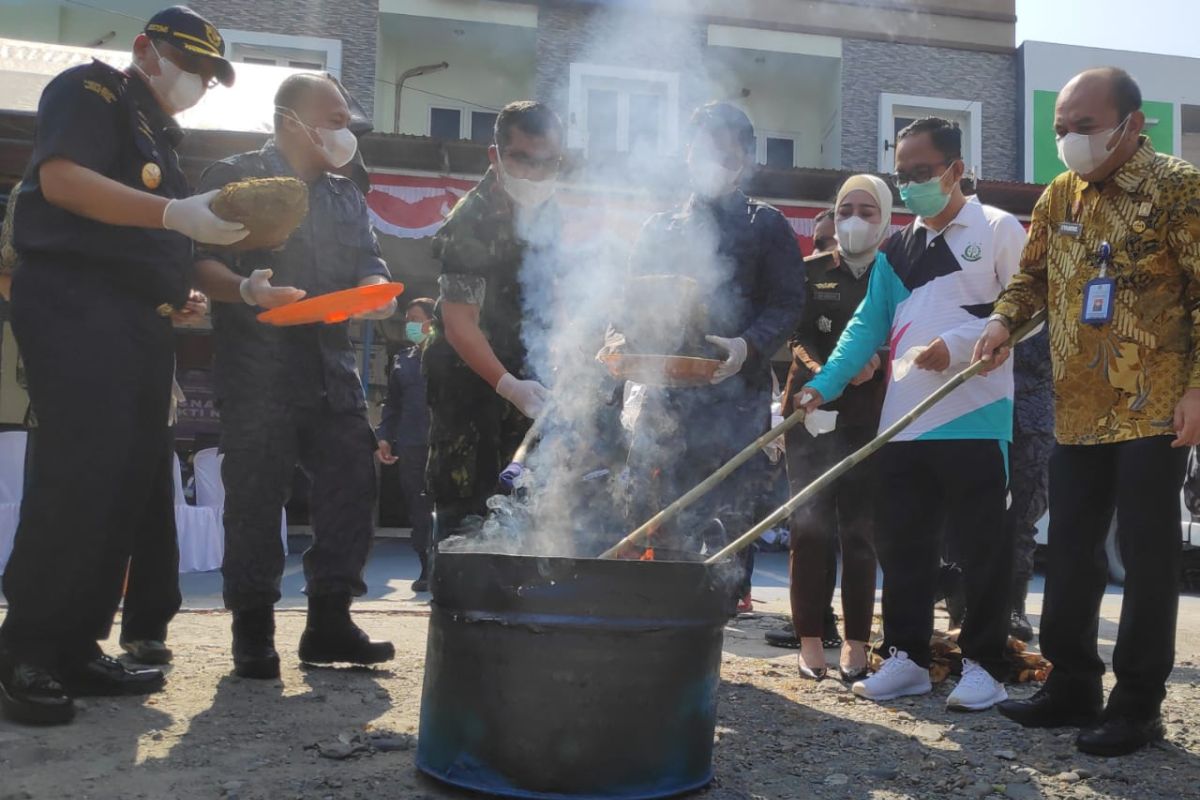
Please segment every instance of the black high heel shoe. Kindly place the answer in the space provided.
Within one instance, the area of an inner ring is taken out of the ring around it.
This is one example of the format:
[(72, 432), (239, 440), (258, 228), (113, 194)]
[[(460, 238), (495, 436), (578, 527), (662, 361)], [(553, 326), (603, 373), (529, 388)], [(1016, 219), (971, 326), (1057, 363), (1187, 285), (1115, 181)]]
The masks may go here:
[(827, 667), (821, 667), (814, 669), (809, 667), (804, 663), (803, 659), (798, 657), (799, 667), (799, 674), (804, 678), (809, 680), (818, 681), (824, 680), (828, 676), (828, 671)]
[(870, 671), (869, 666), (870, 645), (864, 647), (867, 658), (864, 664), (860, 669), (848, 670), (839, 663), (838, 670), (840, 676), (843, 681), (847, 683), (854, 683), (864, 679), (868, 676)]
[(839, 665), (838, 669), (841, 680), (847, 683), (854, 683), (864, 679), (869, 675), (869, 669), (866, 665), (860, 669), (852, 671), (848, 671), (843, 667)]
[(822, 681), (827, 677), (828, 673), (827, 668), (818, 668), (817, 670), (813, 670), (803, 664), (800, 664), (799, 671), (801, 676), (807, 679), (815, 681)]

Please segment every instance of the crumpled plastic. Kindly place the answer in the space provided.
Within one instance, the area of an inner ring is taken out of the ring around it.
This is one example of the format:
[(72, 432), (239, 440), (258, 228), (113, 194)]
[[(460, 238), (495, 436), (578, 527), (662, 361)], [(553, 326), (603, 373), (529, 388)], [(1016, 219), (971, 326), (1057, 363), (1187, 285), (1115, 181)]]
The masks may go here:
[(898, 359), (892, 360), (892, 379), (897, 382), (903, 380), (909, 373), (913, 369), (915, 360), (929, 348), (926, 346), (915, 346), (910, 348)]
[(821, 435), (832, 432), (836, 427), (837, 411), (831, 411), (820, 409), (813, 410), (805, 415), (804, 424), (806, 429), (814, 438)]
[[(784, 436), (780, 435), (761, 448), (771, 464), (778, 464), (785, 454), (785, 441)], [(774, 401), (771, 407), (771, 424), (772, 428), (778, 427), (783, 421), (780, 401)]]

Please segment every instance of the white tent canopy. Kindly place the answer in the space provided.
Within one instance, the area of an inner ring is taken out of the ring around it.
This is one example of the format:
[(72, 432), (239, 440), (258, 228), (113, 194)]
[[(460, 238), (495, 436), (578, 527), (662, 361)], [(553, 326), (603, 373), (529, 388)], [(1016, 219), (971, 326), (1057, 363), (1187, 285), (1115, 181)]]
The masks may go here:
[[(0, 110), (35, 112), (42, 91), (54, 76), (69, 68), (96, 59), (120, 69), (127, 67), (132, 57), (126, 52), (0, 38)], [(179, 115), (177, 119), (183, 128), (251, 132), (271, 132), (273, 128), (274, 96), (279, 85), (287, 76), (303, 70), (267, 65), (238, 63), (236, 67), (237, 77), (233, 88), (219, 86), (209, 91), (199, 105)]]

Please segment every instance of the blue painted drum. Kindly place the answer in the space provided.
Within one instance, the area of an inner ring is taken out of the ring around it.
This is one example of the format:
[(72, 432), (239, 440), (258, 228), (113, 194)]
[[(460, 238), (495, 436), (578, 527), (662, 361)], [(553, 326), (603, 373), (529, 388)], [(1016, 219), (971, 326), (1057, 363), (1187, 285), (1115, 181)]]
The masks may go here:
[(729, 616), (732, 591), (721, 570), (659, 551), (657, 561), (619, 561), (440, 552), (435, 555), (432, 581), (433, 605), (427, 645), (417, 758), (418, 769), (449, 784), (494, 795), (527, 798), (585, 798), (630, 800), (674, 796), (710, 783), (724, 625)]

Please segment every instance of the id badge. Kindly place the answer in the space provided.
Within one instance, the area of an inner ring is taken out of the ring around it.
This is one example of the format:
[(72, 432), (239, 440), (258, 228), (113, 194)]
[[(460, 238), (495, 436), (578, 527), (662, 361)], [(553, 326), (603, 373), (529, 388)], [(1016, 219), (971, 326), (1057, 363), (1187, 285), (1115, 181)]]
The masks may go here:
[(1115, 288), (1115, 281), (1111, 278), (1102, 277), (1094, 279), (1088, 282), (1084, 290), (1084, 300), (1081, 321), (1085, 324), (1100, 326), (1108, 323), (1113, 319)]

